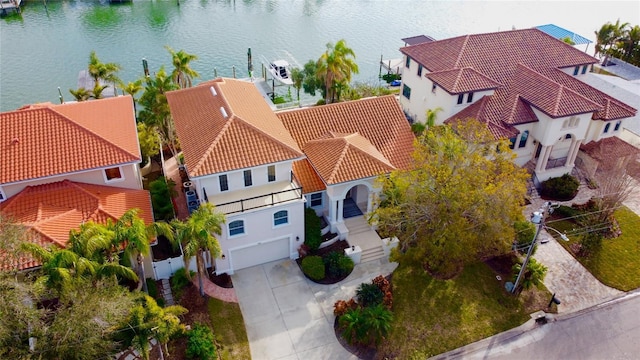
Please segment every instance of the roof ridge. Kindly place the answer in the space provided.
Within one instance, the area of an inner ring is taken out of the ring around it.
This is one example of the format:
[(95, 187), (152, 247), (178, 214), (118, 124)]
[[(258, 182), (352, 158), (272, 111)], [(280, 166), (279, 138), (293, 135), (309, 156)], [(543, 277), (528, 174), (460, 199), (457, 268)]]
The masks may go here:
[[(343, 148), (330, 175), (327, 180), (328, 184), (329, 183), (333, 182), (334, 177), (337, 175), (338, 170), (342, 164), (345, 158), (349, 148), (349, 142), (344, 138), (335, 138), (336, 140), (344, 143)], [(318, 140), (321, 141), (323, 140)]]
[(460, 67), (460, 63), (461, 61), (467, 45), (469, 41), (471, 35), (469, 34), (468, 34), (464, 36), (465, 38), (463, 43), (458, 54), (458, 56), (454, 64), (454, 68), (458, 68)]
[(560, 107), (561, 98), (562, 100), (565, 88), (562, 84), (558, 84), (559, 86), (559, 90), (558, 88), (557, 95), (555, 101), (555, 102), (553, 109), (553, 113), (557, 115)]
[(361, 148), (356, 144), (352, 143), (351, 142), (347, 140), (348, 144), (356, 150), (363, 154), (367, 157), (392, 168), (395, 169), (395, 168), (383, 154), (372, 144), (370, 140), (363, 136), (356, 133), (355, 133), (348, 136), (354, 135), (358, 135), (364, 139), (372, 146), (374, 150), (378, 152), (388, 163), (386, 163), (382, 161), (375, 156)]
[[(301, 149), (297, 150), (292, 147), (288, 144), (280, 140), (269, 133), (264, 131), (241, 117), (234, 115), (237, 119), (247, 125), (266, 136), (288, 148), (294, 152), (302, 154)], [(276, 116), (275, 116), (277, 120), (278, 121), (282, 124), (283, 128), (288, 132), (287, 128), (284, 125), (280, 119)], [(295, 144), (295, 141), (292, 137), (292, 139)]]
[(217, 145), (221, 140), (224, 134), (226, 133), (236, 117), (235, 114), (232, 113), (228, 120), (225, 123), (217, 135), (204, 153), (200, 158), (196, 165), (193, 169), (189, 169), (189, 172), (195, 174), (200, 167), (205, 163), (209, 156)]

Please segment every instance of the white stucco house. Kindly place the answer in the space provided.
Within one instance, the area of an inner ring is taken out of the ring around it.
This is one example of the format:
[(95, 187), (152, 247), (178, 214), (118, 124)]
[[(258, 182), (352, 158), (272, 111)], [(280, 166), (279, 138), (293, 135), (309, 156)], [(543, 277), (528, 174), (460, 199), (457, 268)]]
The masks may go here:
[[(140, 217), (147, 223), (154, 221), (149, 192), (142, 189), (142, 182), (138, 165), (141, 160), (132, 98), (128, 95), (105, 99), (61, 104), (44, 103), (26, 106), (17, 110), (0, 113), (0, 141), (3, 155), (0, 159), (0, 214), (26, 226), (31, 240), (41, 245), (65, 247), (69, 238), (69, 231), (78, 228), (80, 224), (87, 221), (103, 222), (119, 219), (128, 209), (137, 208), (141, 210)], [(15, 259), (10, 262), (0, 255), (0, 267), (7, 269), (28, 270), (41, 265), (37, 260), (30, 258)], [(151, 274), (151, 264), (148, 256), (145, 268), (147, 274)]]
[(581, 81), (597, 59), (537, 29), (525, 29), (490, 33), (469, 35), (406, 46), (400, 49), (405, 58), (400, 101), (405, 114), (414, 121), (425, 122), (427, 110), (443, 109), (438, 113), (436, 123), (475, 118), (486, 124), (495, 137), (510, 140), (519, 166), (531, 164), (537, 182), (572, 172), (581, 145), (611, 137), (621, 133), (626, 121), (632, 121), (637, 109)]
[(409, 165), (414, 136), (395, 98), (390, 96), (274, 113), (253, 83), (232, 79), (220, 78), (191, 88), (168, 92), (167, 97), (183, 151), (188, 174), (195, 187), (200, 202), (209, 201), (226, 215), (226, 224), (219, 241), (224, 255), (215, 261), (215, 273), (232, 273), (240, 269), (284, 258), (297, 259), (299, 247), (304, 243), (304, 207), (312, 207), (330, 223), (332, 230), (345, 238), (349, 232), (343, 220), (352, 214), (361, 215), (371, 211), (376, 176)]

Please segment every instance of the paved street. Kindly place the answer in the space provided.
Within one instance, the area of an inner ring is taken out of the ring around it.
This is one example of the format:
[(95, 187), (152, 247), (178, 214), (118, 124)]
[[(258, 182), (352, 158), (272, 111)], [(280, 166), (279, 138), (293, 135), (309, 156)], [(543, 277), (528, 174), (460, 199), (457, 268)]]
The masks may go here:
[(560, 359), (567, 360), (578, 359), (582, 360), (619, 359), (638, 359), (640, 355), (640, 292), (636, 291), (614, 300), (573, 314), (561, 315), (543, 325), (536, 325), (532, 319), (521, 327), (435, 357), (435, 359), (463, 359), (467, 360), (480, 359)]

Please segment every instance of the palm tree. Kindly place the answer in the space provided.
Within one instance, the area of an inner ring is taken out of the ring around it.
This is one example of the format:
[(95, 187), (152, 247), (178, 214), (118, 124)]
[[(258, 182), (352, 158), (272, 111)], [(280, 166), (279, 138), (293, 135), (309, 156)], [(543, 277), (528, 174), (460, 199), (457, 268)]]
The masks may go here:
[[(171, 223), (176, 231), (175, 241), (181, 245), (183, 250), (185, 267), (188, 269), (191, 258), (195, 256), (197, 266), (200, 294), (204, 296), (202, 277), (206, 272), (204, 255), (208, 256), (209, 261), (213, 258), (218, 258), (221, 254), (221, 249), (217, 239), (214, 235), (220, 235), (222, 231), (222, 224), (226, 222), (224, 214), (217, 212), (212, 203), (203, 203), (185, 222), (175, 220)], [(186, 277), (190, 278), (189, 270)]]
[[(538, 284), (542, 283), (545, 277), (547, 271), (547, 267), (538, 262), (534, 258), (530, 258), (523, 276), (521, 284), (523, 289), (529, 289), (533, 286), (537, 286)], [(520, 271), (522, 264), (517, 263), (513, 267), (514, 276), (517, 277), (517, 275)]]
[(102, 80), (107, 83), (112, 83), (115, 92), (115, 85), (122, 82), (116, 74), (121, 68), (119, 64), (113, 63), (102, 63), (98, 58), (95, 51), (91, 51), (89, 63), (88, 68), (89, 74), (93, 77), (95, 84), (99, 84), (101, 79)]
[(134, 111), (137, 115), (137, 110), (136, 105), (137, 101), (135, 97), (135, 95), (139, 92), (145, 88), (142, 85), (142, 81), (143, 80), (139, 79), (134, 82), (129, 82), (125, 85), (122, 88), (123, 92), (131, 96), (132, 96), (134, 107)]
[(352, 73), (358, 73), (358, 67), (354, 60), (356, 55), (353, 50), (347, 46), (345, 40), (341, 39), (334, 45), (328, 42), (326, 51), (317, 62), (317, 71), (316, 76), (324, 81), (325, 93), (325, 103), (332, 103), (335, 99), (337, 90), (336, 86), (340, 84), (344, 85), (350, 82)]
[(69, 90), (69, 91), (74, 97), (78, 102), (85, 101), (89, 99), (92, 95), (91, 91), (84, 88), (85, 87), (81, 87), (76, 90), (70, 89)]
[(296, 67), (291, 69), (291, 78), (293, 82), (293, 85), (296, 90), (297, 100), (299, 103), (300, 99), (300, 91), (302, 87), (305, 76), (303, 71)]
[(195, 55), (186, 53), (182, 50), (176, 52), (168, 46), (164, 46), (169, 52), (172, 57), (172, 61), (174, 68), (173, 72), (171, 73), (171, 77), (174, 83), (178, 85), (180, 88), (184, 88), (191, 87), (193, 78), (198, 78), (199, 74), (189, 66), (190, 62), (199, 58)]
[(637, 49), (640, 44), (640, 26), (636, 25), (627, 31), (626, 36), (623, 40), (624, 42), (624, 55), (625, 61), (631, 61), (634, 51), (640, 51), (640, 49)]

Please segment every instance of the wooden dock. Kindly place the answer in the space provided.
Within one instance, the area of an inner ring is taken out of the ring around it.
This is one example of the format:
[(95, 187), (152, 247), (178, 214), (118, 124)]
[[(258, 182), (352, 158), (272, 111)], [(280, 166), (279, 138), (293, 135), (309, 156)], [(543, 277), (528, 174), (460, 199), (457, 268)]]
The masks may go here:
[(22, 2), (22, 0), (0, 0), (0, 9), (2, 16), (6, 15), (10, 11), (15, 11), (18, 13), (22, 12), (21, 11), (20, 6)]

